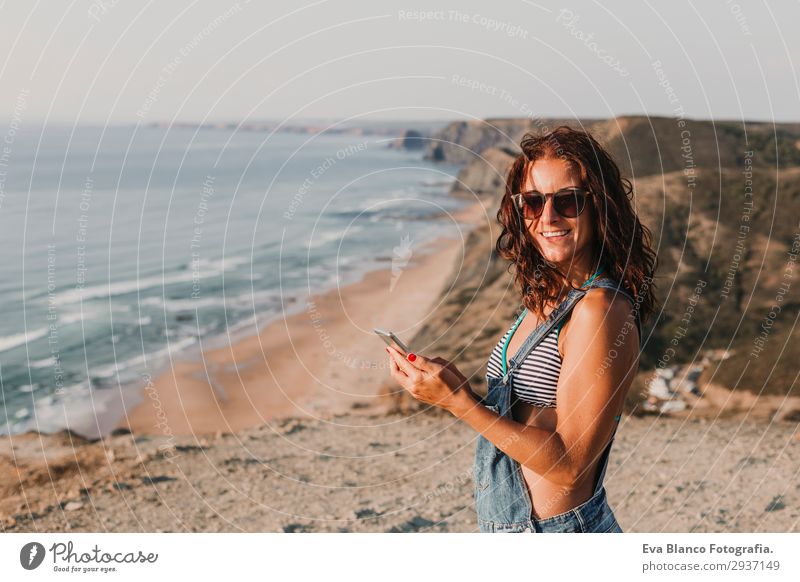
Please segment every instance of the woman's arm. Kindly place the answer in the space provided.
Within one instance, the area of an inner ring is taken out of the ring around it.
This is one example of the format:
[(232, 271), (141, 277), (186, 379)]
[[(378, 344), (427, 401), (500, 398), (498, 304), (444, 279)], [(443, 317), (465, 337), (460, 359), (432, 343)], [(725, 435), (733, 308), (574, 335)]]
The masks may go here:
[(626, 298), (607, 289), (592, 289), (573, 309), (569, 334), (564, 337), (564, 355), (557, 390), (557, 426), (552, 431), (519, 423), (479, 405), (474, 397), (466, 391), (455, 394), (448, 409), (457, 417), (470, 425), (501, 450), (521, 464), (561, 485), (573, 487), (582, 479), (586, 470), (605, 448), (616, 422), (613, 417), (622, 407), (622, 403), (635, 375), (639, 344), (632, 306)]
[(568, 485), (573, 483), (570, 477), (571, 472), (564, 444), (557, 432), (526, 425), (500, 415), (479, 404), (474, 396), (466, 393), (457, 397), (458, 401), (449, 409), (456, 417), (470, 425), (498, 448), (521, 464), (554, 481)]

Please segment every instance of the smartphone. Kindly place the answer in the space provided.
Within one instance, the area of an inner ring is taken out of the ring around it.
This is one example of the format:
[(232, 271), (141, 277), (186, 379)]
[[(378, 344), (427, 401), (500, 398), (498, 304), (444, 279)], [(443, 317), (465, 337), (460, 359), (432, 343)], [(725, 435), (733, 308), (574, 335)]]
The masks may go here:
[(386, 344), (397, 349), (403, 353), (404, 356), (411, 352), (407, 345), (396, 336), (393, 332), (380, 329), (374, 327), (374, 332), (382, 338)]

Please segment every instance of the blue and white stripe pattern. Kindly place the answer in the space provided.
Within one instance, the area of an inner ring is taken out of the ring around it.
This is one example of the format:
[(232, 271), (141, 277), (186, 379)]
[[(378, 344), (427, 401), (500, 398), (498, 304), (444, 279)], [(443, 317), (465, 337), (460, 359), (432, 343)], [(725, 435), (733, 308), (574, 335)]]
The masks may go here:
[[(529, 404), (547, 407), (556, 407), (556, 390), (561, 368), (562, 359), (558, 349), (558, 334), (560, 326), (556, 326), (531, 352), (526, 359), (522, 361), (512, 377), (512, 395)], [(502, 349), (512, 329), (509, 330), (495, 347), (490, 356), (487, 366), (488, 375), (502, 379), (503, 375), (502, 369)]]

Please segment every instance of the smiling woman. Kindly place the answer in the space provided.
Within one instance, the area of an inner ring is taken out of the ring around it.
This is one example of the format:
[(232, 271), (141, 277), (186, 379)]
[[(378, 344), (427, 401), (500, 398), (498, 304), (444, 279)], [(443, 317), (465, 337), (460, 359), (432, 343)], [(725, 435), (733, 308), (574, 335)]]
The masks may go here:
[[(503, 228), (496, 245), (499, 255), (515, 263), (515, 279), (522, 294), (523, 312), (491, 354), (487, 371), (488, 392), (484, 402), (493, 414), (494, 423), (470, 422), (480, 433), (475, 456), (476, 506), (480, 531), (622, 532), (606, 499), (603, 480), (623, 401), (638, 367), (638, 355), (643, 342), (642, 323), (654, 310), (653, 274), (657, 265), (648, 230), (641, 224), (631, 205), (632, 188), (608, 153), (589, 133), (563, 126), (546, 135), (523, 137), (522, 152), (510, 169), (497, 218)], [(516, 447), (501, 446), (508, 431), (526, 435)], [(505, 353), (515, 354), (508, 362)]]
[(522, 152), (510, 169), (497, 218), (503, 228), (496, 246), (500, 256), (513, 262), (524, 310), (490, 355), (487, 371), (488, 394), (482, 399), (475, 395), (465, 377), (447, 360), (411, 354), (406, 358), (391, 349), (391, 375), (417, 399), (446, 409), (479, 432), (474, 460), (475, 502), (479, 530), (483, 532), (622, 532), (607, 499), (603, 480), (624, 399), (637, 370), (643, 337), (642, 324), (656, 309), (652, 278), (657, 262), (649, 232), (640, 222), (631, 204), (632, 189), (608, 153), (587, 133), (563, 125), (547, 135), (523, 137)]

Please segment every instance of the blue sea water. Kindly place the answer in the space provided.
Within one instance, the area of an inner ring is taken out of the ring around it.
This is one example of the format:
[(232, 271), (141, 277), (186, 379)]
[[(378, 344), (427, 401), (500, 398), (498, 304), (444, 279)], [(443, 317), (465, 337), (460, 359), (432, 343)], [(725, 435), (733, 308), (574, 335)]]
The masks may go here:
[(446, 216), (466, 203), (447, 194), (459, 167), (422, 161), (422, 153), (389, 149), (387, 137), (366, 135), (281, 133), (194, 128), (29, 126), (17, 131), (0, 160), (0, 239), (4, 277), (0, 281), (0, 432), (13, 434), (32, 429), (48, 432), (92, 423), (113, 395), (141, 384), (187, 350), (210, 347), (215, 338), (255, 333), (271, 320), (302, 305), (304, 296), (359, 280), (369, 270), (387, 267), (399, 244), (417, 247), (440, 236), (458, 238), (458, 225)]

